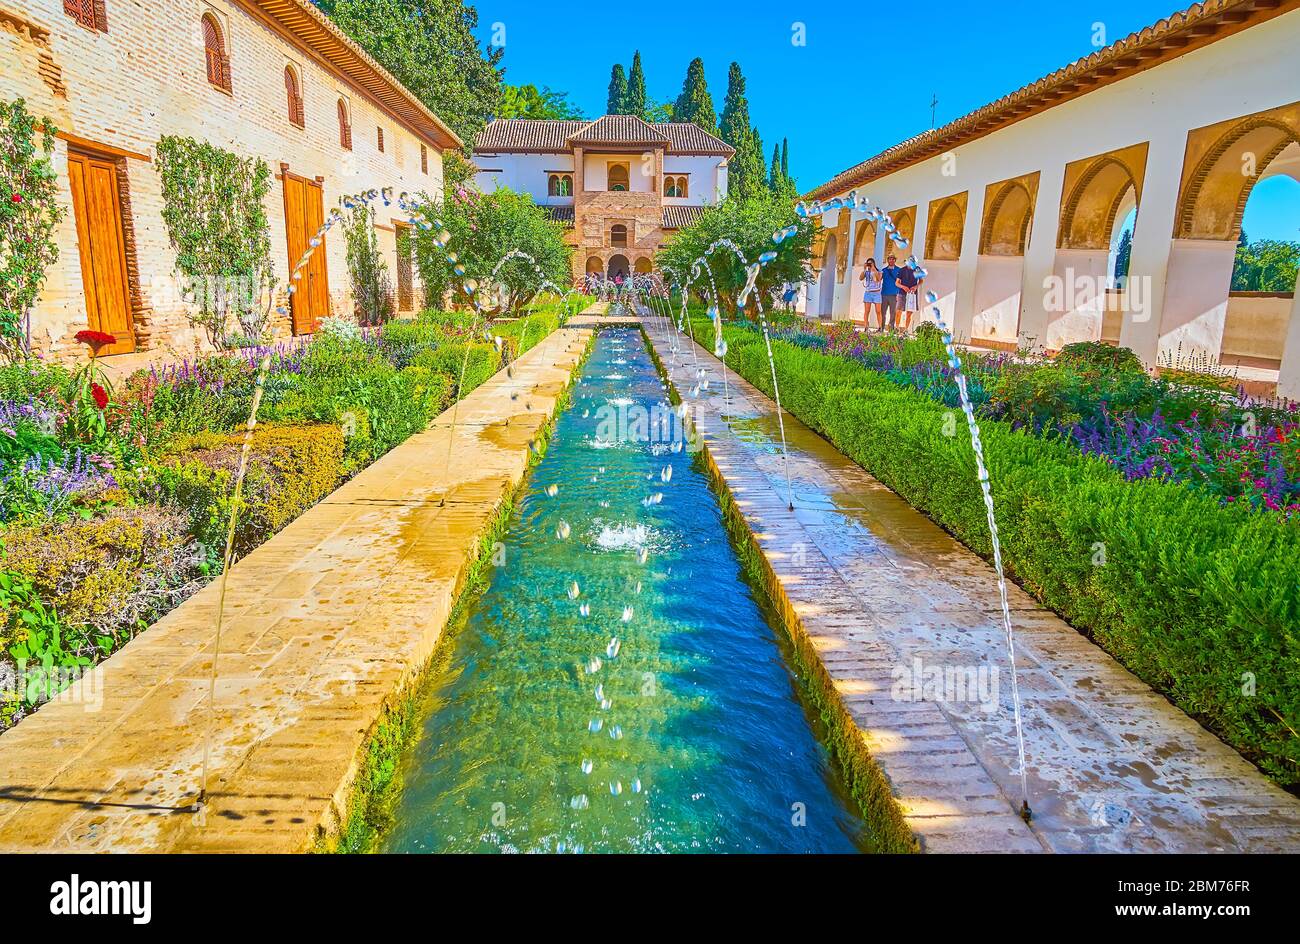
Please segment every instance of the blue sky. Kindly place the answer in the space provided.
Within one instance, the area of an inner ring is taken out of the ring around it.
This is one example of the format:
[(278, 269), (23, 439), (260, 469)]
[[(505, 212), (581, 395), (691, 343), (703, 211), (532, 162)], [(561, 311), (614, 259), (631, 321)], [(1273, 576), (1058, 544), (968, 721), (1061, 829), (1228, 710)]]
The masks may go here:
[[(752, 119), (764, 139), (766, 156), (783, 136), (790, 139), (791, 169), (804, 190), (931, 125), (931, 99), (937, 96), (936, 119), (940, 126), (1094, 51), (1094, 37), (1104, 32), (1103, 46), (1186, 6), (1181, 0), (1068, 0), (1064, 2), (932, 2), (909, 10), (906, 4), (872, 6), (843, 0), (761, 2), (609, 3), (560, 7), (535, 0), (477, 0), (480, 39), (490, 42), (495, 24), (504, 25), (506, 80), (514, 84), (532, 83), (566, 92), (589, 117), (603, 114), (610, 70), (615, 61), (629, 65), (634, 51), (640, 49), (651, 99), (676, 99), (690, 59), (702, 56), (716, 107), (721, 108), (730, 61), (739, 61), (745, 75)], [(1269, 200), (1251, 199), (1245, 226), (1251, 238), (1300, 238), (1300, 186), (1289, 181), (1273, 185)], [(902, 47), (895, 37), (907, 31), (923, 41)], [(800, 23), (807, 45), (791, 42)], [(593, 25), (584, 33), (581, 20)]]

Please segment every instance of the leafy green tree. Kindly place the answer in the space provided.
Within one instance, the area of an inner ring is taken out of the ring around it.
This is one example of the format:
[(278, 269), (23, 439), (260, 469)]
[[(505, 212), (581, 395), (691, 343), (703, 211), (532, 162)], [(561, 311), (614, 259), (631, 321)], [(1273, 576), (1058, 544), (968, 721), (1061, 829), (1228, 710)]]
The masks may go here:
[[(686, 277), (694, 263), (716, 239), (725, 237), (733, 241), (751, 261), (767, 250), (776, 250), (778, 258), (762, 269), (757, 285), (766, 309), (775, 302), (783, 285), (808, 279), (814, 229), (811, 221), (798, 219), (791, 204), (763, 188), (761, 193), (749, 199), (730, 199), (706, 209), (699, 219), (677, 232), (656, 256), (660, 268), (669, 267)], [(707, 257), (725, 314), (734, 313), (737, 299), (747, 276), (738, 259), (730, 251), (718, 251)], [(797, 224), (796, 234), (777, 245), (772, 242), (773, 232)], [(707, 280), (693, 284), (692, 291), (703, 299)]]
[(569, 101), (567, 93), (555, 91), (545, 86), (540, 89), (532, 84), (517, 86), (505, 84), (497, 117), (504, 118), (548, 119), (582, 120), (584, 116), (574, 103)]
[(647, 97), (645, 77), (640, 54), (638, 49), (634, 54), (628, 80), (627, 94), (624, 103), (624, 112), (645, 119), (647, 111)]
[(689, 64), (682, 90), (673, 107), (673, 120), (693, 123), (711, 134), (717, 133), (717, 117), (713, 101), (708, 91), (703, 61), (697, 57)]
[(610, 82), (608, 88), (606, 114), (612, 115), (621, 114), (627, 114), (626, 105), (628, 94), (628, 83), (624, 67), (620, 64), (615, 64), (612, 68)]
[(0, 355), (11, 360), (29, 353), (29, 314), (44, 282), (47, 267), (58, 259), (58, 248), (53, 238), (54, 230), (66, 212), (57, 201), (57, 176), (51, 163), (55, 129), (48, 120), (41, 120), (38, 134), (36, 119), (28, 112), (23, 98), (10, 103), (0, 101)]
[[(485, 281), (505, 256), (516, 249), (532, 256), (550, 281), (560, 287), (571, 282), (570, 257), (573, 250), (564, 243), (564, 229), (533, 202), (530, 195), (502, 188), (485, 195), (468, 186), (462, 185), (451, 190), (436, 213), (452, 236), (450, 246), (454, 247), (467, 277)], [(446, 251), (435, 240), (436, 231), (420, 231), (415, 238), (416, 261), (429, 299), (440, 299), (452, 282), (451, 264), (446, 261)], [(510, 310), (515, 311), (537, 291), (542, 282), (534, 267), (514, 258), (503, 266), (499, 275), (508, 290)]]
[(1259, 240), (1247, 242), (1244, 231), (1237, 247), (1231, 287), (1234, 291), (1290, 292), (1294, 290), (1300, 265), (1300, 242), (1277, 240)]
[(316, 0), (317, 5), (357, 43), (447, 124), (463, 141), (472, 142), (474, 136), (498, 110), (503, 72), (499, 64), (504, 51), (502, 47), (481, 48), (473, 33), (478, 21), (477, 11), (459, 0)]
[(664, 123), (676, 121), (675, 114), (675, 107), (673, 103), (668, 101), (650, 103), (647, 111), (646, 120), (652, 123)]

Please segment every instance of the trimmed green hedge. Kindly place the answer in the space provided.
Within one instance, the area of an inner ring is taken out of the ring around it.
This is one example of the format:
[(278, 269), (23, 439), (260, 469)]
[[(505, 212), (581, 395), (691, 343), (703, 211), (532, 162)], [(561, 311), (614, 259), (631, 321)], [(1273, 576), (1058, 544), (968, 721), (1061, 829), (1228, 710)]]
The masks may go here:
[[(1103, 461), (989, 420), (980, 423), (1007, 570), (1023, 587), (1116, 657), (1119, 661), (1286, 786), (1300, 784), (1300, 522), (1228, 507), (1180, 485), (1149, 480), (1129, 482)], [(898, 386), (859, 364), (783, 342), (773, 341), (783, 406), (983, 557), (991, 556), (990, 539), (969, 438), (960, 412)], [(728, 366), (770, 395), (771, 379), (762, 336), (752, 329), (727, 327)], [(712, 347), (712, 323), (695, 320), (698, 342)]]

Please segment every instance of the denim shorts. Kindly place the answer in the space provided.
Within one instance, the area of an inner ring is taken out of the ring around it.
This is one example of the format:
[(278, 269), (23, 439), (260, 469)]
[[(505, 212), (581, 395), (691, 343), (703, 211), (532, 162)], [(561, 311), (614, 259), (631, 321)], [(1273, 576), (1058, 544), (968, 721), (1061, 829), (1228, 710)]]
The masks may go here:
[(882, 297), (880, 292), (871, 292), (869, 291), (864, 293), (864, 304), (881, 304)]

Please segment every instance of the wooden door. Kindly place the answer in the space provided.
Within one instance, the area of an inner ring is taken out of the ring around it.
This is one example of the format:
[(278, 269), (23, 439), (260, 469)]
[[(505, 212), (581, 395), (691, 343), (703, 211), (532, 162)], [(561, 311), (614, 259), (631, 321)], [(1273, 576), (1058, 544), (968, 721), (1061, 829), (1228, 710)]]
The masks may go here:
[[(290, 278), (294, 269), (308, 250), (310, 241), (324, 222), (323, 191), (319, 184), (285, 172), (282, 176), (284, 187), (286, 229)], [(295, 334), (311, 333), (318, 327), (320, 320), (331, 315), (325, 240), (323, 235), (309, 262), (302, 271), (302, 277), (293, 283), (297, 287), (291, 303), (293, 330)]]
[(414, 309), (414, 297), (412, 251), (410, 227), (402, 223), (396, 223), (397, 281), (398, 310), (405, 313)]
[(114, 335), (116, 343), (99, 348), (101, 356), (135, 351), (135, 336), (130, 303), (131, 297), (120, 201), (118, 169), (114, 161), (71, 150), (68, 154), (68, 168), (80, 257), (88, 328)]

